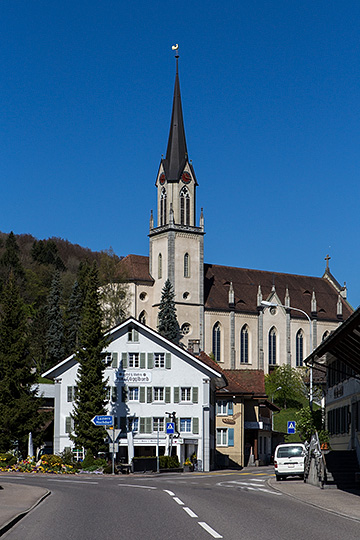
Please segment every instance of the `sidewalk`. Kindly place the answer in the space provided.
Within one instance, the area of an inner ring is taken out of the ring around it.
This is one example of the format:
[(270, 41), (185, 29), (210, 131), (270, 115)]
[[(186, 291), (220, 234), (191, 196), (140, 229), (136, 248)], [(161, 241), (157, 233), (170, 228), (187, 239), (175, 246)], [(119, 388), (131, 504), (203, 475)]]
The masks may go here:
[(1, 485), (2, 489), (0, 489), (0, 536), (4, 533), (20, 519), (47, 496), (51, 492), (44, 488), (4, 482)]
[(357, 494), (347, 492), (335, 488), (329, 489), (324, 489), (305, 483), (301, 480), (293, 479), (289, 479), (281, 481), (276, 481), (275, 477), (269, 479), (268, 482), (272, 488), (307, 504), (317, 507), (335, 514), (348, 517), (360, 521), (360, 489)]

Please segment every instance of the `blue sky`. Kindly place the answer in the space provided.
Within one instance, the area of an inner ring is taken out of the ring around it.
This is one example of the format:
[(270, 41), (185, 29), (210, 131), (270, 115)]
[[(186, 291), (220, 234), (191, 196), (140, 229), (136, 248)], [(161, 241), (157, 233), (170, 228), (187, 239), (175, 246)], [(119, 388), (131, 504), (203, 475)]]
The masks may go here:
[(273, 0), (173, 2), (166, 1), (4, 0), (0, 1), (0, 105), (1, 109), (0, 170), (2, 185), (0, 231), (32, 234), (38, 238), (57, 236), (98, 251), (112, 247), (117, 254), (148, 254), (148, 231), (150, 211), (156, 205), (155, 179), (161, 155), (166, 152), (175, 72), (172, 44), (180, 44), (180, 80), (188, 150), (199, 181), (197, 200), (205, 215), (205, 262), (317, 276), (324, 273), (326, 253), (331, 254), (330, 269), (340, 283), (347, 282), (350, 302), (355, 308), (360, 304), (359, 251), (360, 90), (360, 1), (291, 1)]

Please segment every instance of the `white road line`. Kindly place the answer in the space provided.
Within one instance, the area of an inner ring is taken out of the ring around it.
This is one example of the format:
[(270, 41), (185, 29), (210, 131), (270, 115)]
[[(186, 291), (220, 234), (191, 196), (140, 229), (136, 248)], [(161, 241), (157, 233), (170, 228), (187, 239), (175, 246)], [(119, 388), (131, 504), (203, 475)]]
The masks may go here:
[(79, 480), (73, 480), (59, 479), (47, 478), (48, 481), (53, 482), (59, 482), (70, 483), (91, 484), (98, 485), (98, 482), (93, 481)]
[(281, 497), (282, 493), (274, 491), (269, 490), (265, 488), (258, 488), (258, 491), (260, 491), (276, 495), (280, 495)]
[(198, 522), (201, 527), (205, 530), (212, 536), (215, 538), (223, 538), (223, 536), (218, 533), (207, 524), (208, 523), (202, 522)]
[(176, 495), (172, 492), (173, 491), (168, 490), (163, 490), (163, 491), (173, 497)]
[(184, 505), (184, 502), (182, 501), (177, 497), (173, 497), (173, 500), (179, 504), (180, 505)]
[(198, 517), (197, 514), (194, 513), (190, 508), (186, 507), (182, 508), (186, 511), (189, 516), (193, 518), (197, 518)]
[(146, 489), (151, 489), (155, 490), (158, 488), (156, 487), (146, 486), (142, 485), (128, 484), (117, 484), (121, 487), (132, 487)]

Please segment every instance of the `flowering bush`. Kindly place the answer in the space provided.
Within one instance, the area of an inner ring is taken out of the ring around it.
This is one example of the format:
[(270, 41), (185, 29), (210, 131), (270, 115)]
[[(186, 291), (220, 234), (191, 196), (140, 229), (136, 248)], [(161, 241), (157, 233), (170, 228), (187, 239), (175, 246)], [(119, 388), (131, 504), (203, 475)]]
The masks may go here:
[(68, 474), (72, 474), (75, 472), (72, 465), (67, 465), (63, 463), (61, 457), (54, 455), (44, 455), (37, 463), (34, 458), (29, 457), (25, 460), (21, 460), (13, 462), (4, 459), (0, 457), (0, 471), (5, 472), (37, 473)]

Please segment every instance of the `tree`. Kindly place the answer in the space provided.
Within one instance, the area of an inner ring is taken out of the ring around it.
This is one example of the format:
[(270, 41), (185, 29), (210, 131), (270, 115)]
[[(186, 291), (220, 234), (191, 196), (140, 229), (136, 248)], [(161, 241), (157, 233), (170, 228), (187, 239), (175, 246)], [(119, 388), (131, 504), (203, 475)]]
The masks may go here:
[(167, 279), (164, 285), (162, 292), (161, 303), (160, 301), (158, 320), (158, 330), (160, 334), (178, 345), (180, 338), (180, 331), (179, 324), (177, 320), (175, 303), (174, 301), (175, 295), (173, 287), (169, 279)]
[(27, 442), (29, 431), (35, 432), (42, 419), (37, 413), (40, 402), (36, 395), (33, 386), (36, 381), (36, 375), (33, 369), (31, 357), (29, 353), (27, 330), (27, 323), (24, 305), (15, 282), (14, 274), (10, 273), (9, 279), (3, 291), (0, 325), (0, 451), (6, 451), (18, 447), (23, 456), (27, 456)]
[(324, 428), (324, 423), (321, 408), (315, 410), (311, 410), (309, 405), (302, 408), (296, 412), (296, 422), (297, 430), (299, 434), (302, 441), (310, 441), (312, 435), (317, 431), (319, 436), (320, 443), (324, 443), (329, 441), (329, 436), (328, 432)]
[(91, 419), (96, 415), (106, 415), (105, 405), (106, 401), (106, 382), (104, 378), (105, 367), (103, 350), (107, 342), (102, 329), (102, 315), (100, 305), (98, 288), (99, 284), (97, 267), (95, 262), (87, 276), (86, 285), (86, 296), (82, 313), (81, 324), (79, 331), (79, 348), (76, 353), (76, 358), (79, 364), (76, 397), (72, 416), (74, 423), (74, 432), (73, 439), (76, 445), (90, 451), (95, 455), (106, 449), (104, 441), (104, 431), (93, 425)]
[(128, 286), (125, 282), (125, 278), (120, 269), (120, 259), (116, 256), (111, 248), (109, 250), (102, 252), (100, 263), (100, 278), (102, 283), (101, 290), (101, 303), (103, 315), (103, 324), (105, 331), (119, 324), (127, 318), (130, 301)]
[(81, 313), (83, 305), (83, 293), (77, 280), (74, 283), (71, 295), (69, 299), (68, 305), (66, 310), (65, 321), (66, 345), (66, 354), (69, 355), (76, 352), (78, 348), (81, 317)]
[(287, 364), (278, 367), (271, 372), (270, 374), (265, 376), (265, 389), (268, 396), (274, 399), (274, 402), (285, 409), (289, 406), (299, 406), (306, 395), (306, 389), (303, 378), (303, 375), (299, 368), (293, 368)]
[(47, 320), (48, 324), (46, 337), (47, 357), (47, 367), (50, 367), (64, 359), (65, 355), (64, 338), (64, 324), (61, 306), (61, 291), (60, 272), (56, 271), (54, 275), (50, 291), (47, 302)]
[(11, 231), (7, 238), (5, 242), (5, 250), (1, 258), (0, 263), (3, 269), (4, 281), (6, 282), (11, 272), (18, 278), (24, 279), (25, 274), (22, 265), (20, 261), (20, 250), (15, 237), (14, 233)]

